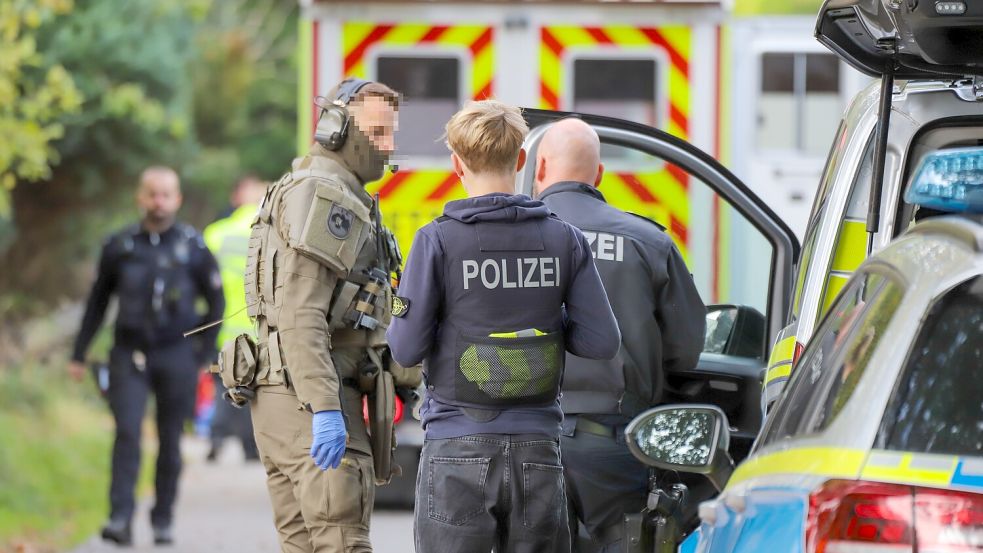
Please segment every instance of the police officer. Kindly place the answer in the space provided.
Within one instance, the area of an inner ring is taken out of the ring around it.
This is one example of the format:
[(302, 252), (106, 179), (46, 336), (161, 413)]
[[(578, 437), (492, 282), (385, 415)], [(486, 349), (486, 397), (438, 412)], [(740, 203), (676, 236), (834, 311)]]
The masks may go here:
[(526, 161), (521, 145), (528, 129), (518, 109), (492, 100), (470, 104), (453, 116), (446, 128), (453, 166), (469, 197), (446, 204), (443, 215), (417, 232), (394, 306), (394, 319), (388, 333), (393, 358), (407, 367), (423, 361), (427, 387), (421, 414), (426, 433), (417, 483), (415, 518), (416, 551), (423, 553), (460, 552), (568, 552), (570, 547), (558, 442), (561, 417), (558, 399), (565, 350), (593, 359), (608, 359), (617, 353), (620, 335), (582, 233), (551, 215), (546, 206), (523, 195), (513, 195), (515, 173)]
[[(254, 351), (245, 339), (234, 342), (237, 352), (222, 354), (222, 371), (232, 371), (244, 385), (230, 388), (230, 399), (242, 402), (256, 394), (250, 406), (256, 439), (265, 470), (282, 552), (370, 552), (369, 523), (376, 481), (387, 482), (391, 474), (392, 440), (391, 415), (387, 427), (374, 427), (371, 443), (363, 416), (363, 396), (369, 395), (369, 405), (392, 404), (393, 378), (384, 339), (390, 313), (391, 290), (390, 275), (399, 268), (400, 259), (390, 232), (382, 226), (377, 207), (363, 186), (380, 178), (393, 148), (398, 102), (397, 93), (379, 83), (349, 78), (333, 90), (321, 105), (315, 140), (307, 156), (294, 161), (292, 169), (268, 190), (252, 228), (245, 280), (248, 313), (256, 318), (258, 342)], [(249, 358), (257, 361), (251, 376)]]
[[(234, 210), (227, 216), (206, 227), (203, 233), (205, 243), (217, 258), (221, 271), (226, 305), (224, 319), (218, 337), (219, 346), (240, 334), (252, 332), (252, 324), (246, 311), (244, 288), (244, 273), (252, 222), (267, 189), (267, 184), (254, 175), (248, 174), (237, 179), (231, 199)], [(234, 435), (241, 441), (246, 460), (259, 460), (248, 410), (235, 408), (231, 403), (221, 400), (221, 383), (219, 375), (212, 375), (215, 381), (216, 399), (210, 427), (211, 447), (207, 459), (216, 460), (225, 436)]]
[[(197, 230), (174, 219), (182, 200), (177, 173), (167, 167), (150, 167), (141, 174), (137, 200), (143, 215), (142, 222), (111, 236), (103, 246), (96, 280), (91, 291), (69, 369), (76, 380), (83, 376), (85, 353), (102, 322), (111, 296), (117, 295), (119, 307), (110, 359), (108, 398), (117, 427), (112, 457), (111, 518), (102, 531), (102, 538), (121, 544), (131, 543), (131, 521), (134, 511), (134, 491), (140, 464), (141, 426), (149, 391), (155, 393), (159, 448), (156, 469), (156, 502), (150, 514), (155, 544), (172, 543), (172, 513), (181, 466), (180, 439), (184, 421), (193, 415), (197, 371), (213, 362), (216, 327), (187, 340), (182, 334), (204, 322), (220, 319), (224, 306), (221, 281), (216, 262)], [(198, 298), (204, 298), (209, 308), (204, 316), (195, 311)]]
[(620, 551), (623, 514), (640, 512), (647, 502), (648, 470), (632, 456), (625, 443), (623, 429), (634, 416), (662, 400), (666, 372), (694, 368), (702, 350), (705, 328), (705, 308), (687, 268), (671, 238), (655, 222), (608, 206), (598, 188), (603, 172), (598, 134), (580, 119), (563, 119), (552, 125), (543, 137), (537, 152), (535, 183), (539, 198), (555, 215), (579, 228), (585, 235), (617, 320), (621, 322), (622, 343), (619, 353), (612, 361), (599, 361), (568, 355), (561, 402), (564, 414), (562, 449), (572, 513), (585, 527), (596, 544), (605, 552)]

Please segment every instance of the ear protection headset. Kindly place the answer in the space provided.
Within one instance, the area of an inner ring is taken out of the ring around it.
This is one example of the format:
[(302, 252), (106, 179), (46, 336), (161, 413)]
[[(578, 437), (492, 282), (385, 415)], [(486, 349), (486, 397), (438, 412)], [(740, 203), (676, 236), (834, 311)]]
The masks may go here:
[(334, 99), (329, 102), (327, 98), (320, 96), (315, 99), (315, 103), (321, 110), (315, 132), (315, 140), (330, 150), (339, 150), (344, 144), (347, 137), (351, 118), (346, 107), (356, 96), (361, 89), (372, 82), (356, 78), (348, 78), (340, 83)]

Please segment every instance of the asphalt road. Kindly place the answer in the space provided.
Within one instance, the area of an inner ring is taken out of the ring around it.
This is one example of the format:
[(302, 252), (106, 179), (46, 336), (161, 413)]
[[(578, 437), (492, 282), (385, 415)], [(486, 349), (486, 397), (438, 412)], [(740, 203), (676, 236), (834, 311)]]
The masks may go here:
[[(134, 522), (134, 548), (124, 549), (103, 542), (96, 535), (72, 553), (166, 552), (195, 553), (235, 552), (248, 553), (270, 553), (279, 551), (270, 505), (265, 486), (265, 474), (261, 464), (244, 462), (237, 443), (228, 442), (222, 455), (216, 463), (205, 463), (204, 458), (207, 447), (203, 440), (188, 437), (184, 445), (185, 466), (175, 521), (175, 546), (167, 548), (153, 547), (148, 515), (151, 503), (142, 501)], [(408, 511), (380, 511), (373, 514), (371, 537), (375, 553), (404, 553), (412, 550), (412, 513)]]

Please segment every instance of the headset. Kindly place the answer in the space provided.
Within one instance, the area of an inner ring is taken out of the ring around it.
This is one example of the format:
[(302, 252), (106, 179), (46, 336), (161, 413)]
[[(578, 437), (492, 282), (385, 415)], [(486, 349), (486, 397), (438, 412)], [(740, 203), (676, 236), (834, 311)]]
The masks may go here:
[(373, 82), (357, 78), (348, 78), (340, 83), (334, 99), (329, 102), (324, 96), (318, 96), (315, 100), (315, 105), (321, 109), (316, 127), (314, 139), (328, 149), (334, 151), (341, 149), (347, 138), (351, 118), (346, 107), (356, 96), (360, 90)]

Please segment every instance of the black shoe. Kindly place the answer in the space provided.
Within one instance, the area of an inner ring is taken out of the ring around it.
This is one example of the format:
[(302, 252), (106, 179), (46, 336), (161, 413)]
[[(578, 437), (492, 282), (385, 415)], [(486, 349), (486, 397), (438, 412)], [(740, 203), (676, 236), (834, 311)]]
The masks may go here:
[(153, 537), (155, 545), (169, 545), (173, 544), (173, 537), (171, 525), (152, 525)]
[(112, 542), (118, 545), (132, 545), (132, 537), (131, 528), (129, 520), (119, 519), (110, 519), (102, 529), (101, 536), (104, 540)]

